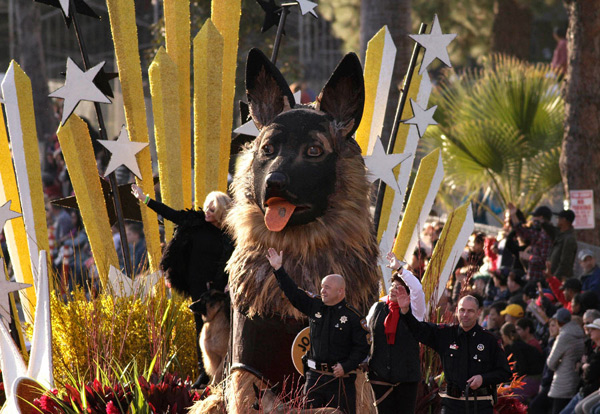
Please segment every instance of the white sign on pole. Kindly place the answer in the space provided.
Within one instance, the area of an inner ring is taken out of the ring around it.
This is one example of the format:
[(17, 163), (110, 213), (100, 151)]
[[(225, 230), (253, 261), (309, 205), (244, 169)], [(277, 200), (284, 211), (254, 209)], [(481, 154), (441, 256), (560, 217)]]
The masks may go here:
[(571, 209), (575, 214), (575, 220), (573, 224), (575, 229), (595, 229), (594, 203), (593, 190), (571, 190), (570, 193)]

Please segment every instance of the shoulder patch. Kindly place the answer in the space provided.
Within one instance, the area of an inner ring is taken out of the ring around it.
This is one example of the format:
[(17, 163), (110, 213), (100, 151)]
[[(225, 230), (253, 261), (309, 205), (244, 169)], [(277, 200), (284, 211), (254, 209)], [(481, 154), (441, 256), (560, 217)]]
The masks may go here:
[(306, 295), (312, 298), (320, 298), (320, 295), (318, 295), (309, 291), (305, 290), (303, 290)]
[(369, 328), (368, 327), (367, 322), (365, 318), (361, 318), (360, 323), (362, 327), (365, 331), (370, 332)]
[(347, 309), (348, 309), (354, 313), (357, 316), (362, 319), (364, 319), (363, 316), (358, 310), (351, 306), (347, 303), (345, 305)]

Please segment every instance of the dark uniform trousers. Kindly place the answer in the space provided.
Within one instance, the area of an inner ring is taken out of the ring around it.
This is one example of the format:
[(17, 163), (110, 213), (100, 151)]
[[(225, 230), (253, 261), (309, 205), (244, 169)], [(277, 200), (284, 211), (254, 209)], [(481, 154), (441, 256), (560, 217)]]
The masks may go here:
[(488, 400), (474, 402), (471, 398), (468, 402), (459, 400), (454, 400), (446, 398), (442, 398), (442, 407), (441, 414), (463, 414), (467, 413), (472, 414), (493, 414), (493, 408), (492, 403)]
[(315, 371), (309, 370), (306, 375), (305, 390), (307, 406), (315, 408), (320, 407), (337, 407), (342, 410), (347, 414), (356, 414), (356, 396), (355, 385), (356, 375), (352, 374), (342, 378), (337, 378), (331, 375), (326, 375)]
[(307, 394), (307, 403), (314, 407), (339, 407), (349, 414), (354, 414), (356, 410), (355, 373), (338, 379), (331, 374), (332, 367), (339, 363), (342, 367), (345, 374), (349, 374), (356, 369), (361, 362), (365, 360), (369, 352), (368, 330), (366, 320), (343, 300), (332, 306), (325, 305), (320, 297), (311, 294), (299, 288), (282, 267), (274, 272), (281, 289), (293, 306), (308, 317), (309, 322), (311, 347), (307, 356), (318, 366), (323, 363), (331, 375), (323, 374), (314, 370), (307, 370), (305, 390)]
[[(461, 395), (453, 395), (457, 389), (459, 394), (467, 388), (467, 380), (476, 375), (482, 375), (482, 385), (477, 391), (480, 395), (477, 402), (468, 402), (463, 399), (442, 398), (443, 414), (484, 413), (493, 413), (492, 404), (489, 397), (497, 385), (509, 380), (512, 375), (505, 353), (497, 339), (490, 333), (477, 324), (466, 332), (458, 325), (441, 325), (423, 322), (418, 322), (410, 311), (402, 316), (416, 340), (435, 350), (440, 356), (448, 388), (454, 391), (447, 394), (455, 398)], [(469, 391), (469, 399), (472, 401), (472, 393)]]

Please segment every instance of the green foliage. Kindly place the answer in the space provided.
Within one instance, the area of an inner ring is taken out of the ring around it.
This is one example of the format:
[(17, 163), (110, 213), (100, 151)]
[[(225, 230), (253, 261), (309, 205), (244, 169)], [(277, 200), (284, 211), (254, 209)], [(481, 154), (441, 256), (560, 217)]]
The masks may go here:
[(360, 27), (360, 0), (327, 0), (329, 1), (319, 3), (318, 11), (325, 19), (331, 22), (333, 31), (338, 38), (343, 39), (345, 51), (358, 51), (360, 47), (360, 31), (356, 29)]
[(451, 0), (437, 1), (413, 0), (413, 12), (412, 17), (414, 34), (418, 32), (418, 27), (422, 22), (428, 25), (429, 32), (435, 13), (437, 14), (444, 33), (457, 33), (458, 35), (449, 46), (449, 55), (451, 56), (453, 65), (462, 66), (472, 63), (489, 52), (491, 43), (491, 33), (494, 16), (493, 8), (494, 0)]
[[(494, 11), (497, 0), (413, 0), (412, 11), (413, 33), (416, 33), (421, 22), (431, 25), (434, 15), (437, 14), (444, 33), (457, 33), (458, 37), (449, 45), (449, 52), (454, 66), (470, 66), (479, 62), (490, 53), (491, 47), (492, 29), (495, 17)], [(534, 17), (546, 21), (549, 15), (557, 15), (557, 9), (562, 3), (558, 0), (517, 0), (521, 4), (531, 9)]]
[(441, 147), (445, 173), (445, 189), (470, 197), (483, 193), (489, 194), (504, 207), (510, 201), (521, 207), (525, 213), (531, 210), (544, 195), (560, 183), (561, 177), (558, 162), (563, 133), (564, 103), (560, 95), (559, 84), (549, 65), (523, 63), (513, 58), (494, 56), (484, 60), (482, 68), (458, 74), (453, 70), (447, 70), (440, 86), (432, 96), (432, 105), (439, 105), (435, 115), (438, 125), (429, 127), (424, 137), (425, 146), (429, 149)]

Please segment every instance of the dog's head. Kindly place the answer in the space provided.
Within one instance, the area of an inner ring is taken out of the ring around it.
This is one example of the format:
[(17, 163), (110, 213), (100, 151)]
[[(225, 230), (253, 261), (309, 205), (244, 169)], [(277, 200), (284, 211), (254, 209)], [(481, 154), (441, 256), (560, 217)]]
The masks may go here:
[[(230, 303), (230, 298), (229, 294), (213, 289), (211, 289), (202, 294), (198, 300), (189, 305), (192, 312), (201, 315), (206, 320), (212, 320), (217, 312), (223, 309), (229, 309)], [(227, 316), (229, 313), (227, 310)]]
[(360, 157), (360, 149), (352, 137), (361, 120), (364, 104), (364, 84), (361, 65), (356, 54), (347, 54), (339, 64), (314, 103), (310, 105), (297, 105), (287, 83), (279, 71), (263, 53), (253, 48), (249, 53), (246, 70), (246, 87), (251, 116), (261, 132), (253, 143), (252, 176), (252, 193), (248, 194), (264, 213), (266, 227), (272, 231), (279, 231), (288, 226), (307, 224), (322, 216), (328, 207), (329, 196), (334, 192), (337, 180), (335, 168), (341, 157)]

